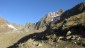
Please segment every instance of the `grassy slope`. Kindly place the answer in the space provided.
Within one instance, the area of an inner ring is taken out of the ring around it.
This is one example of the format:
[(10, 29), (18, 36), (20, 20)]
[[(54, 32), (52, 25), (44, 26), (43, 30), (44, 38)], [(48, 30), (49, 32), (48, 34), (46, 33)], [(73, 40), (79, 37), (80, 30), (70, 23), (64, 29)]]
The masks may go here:
[(28, 32), (24, 32), (16, 33), (18, 32), (12, 33), (8, 32), (10, 33), (0, 33), (0, 48), (6, 48), (12, 45), (18, 41), (19, 40), (26, 35), (31, 34)]

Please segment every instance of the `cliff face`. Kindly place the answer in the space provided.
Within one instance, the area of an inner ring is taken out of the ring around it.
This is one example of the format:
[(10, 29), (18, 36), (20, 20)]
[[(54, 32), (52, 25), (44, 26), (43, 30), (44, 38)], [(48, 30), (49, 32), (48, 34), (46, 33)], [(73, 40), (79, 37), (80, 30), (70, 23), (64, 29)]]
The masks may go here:
[[(64, 11), (62, 9), (57, 12), (51, 12), (46, 15), (47, 16), (46, 21), (48, 22), (55, 21), (57, 19), (58, 16), (59, 18)], [(55, 17), (56, 19), (54, 19)]]
[(38, 22), (37, 22), (35, 27), (38, 28), (36, 29), (42, 28), (49, 24), (50, 22), (55, 21), (60, 19), (60, 15), (64, 12), (62, 9), (57, 12), (51, 12), (49, 13), (45, 16)]

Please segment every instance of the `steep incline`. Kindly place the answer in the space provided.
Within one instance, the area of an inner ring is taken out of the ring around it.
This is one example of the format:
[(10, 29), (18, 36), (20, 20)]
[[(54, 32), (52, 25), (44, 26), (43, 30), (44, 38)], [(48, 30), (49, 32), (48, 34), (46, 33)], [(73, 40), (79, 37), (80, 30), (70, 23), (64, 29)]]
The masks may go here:
[[(19, 48), (25, 48), (23, 47), (34, 48), (32, 47), (41, 48), (47, 48), (45, 47), (49, 48), (53, 48), (51, 47), (58, 48), (85, 48), (85, 7), (84, 6), (85, 2), (81, 3), (77, 5), (68, 11), (66, 11), (62, 14), (60, 18), (62, 18), (60, 20), (51, 22), (48, 26), (50, 27), (46, 29), (48, 30), (43, 31), (45, 32), (31, 34), (27, 36), (26, 37), (28, 37), (27, 41), (26, 39), (24, 43), (23, 41), (22, 40), (24, 40), (25, 37), (23, 38), (17, 43), (13, 46), (16, 47), (17, 47), (17, 44)], [(81, 10), (79, 9), (82, 5), (82, 9)], [(20, 41), (21, 41), (23, 42), (21, 43), (23, 44), (19, 44)], [(70, 12), (69, 14), (67, 13)]]

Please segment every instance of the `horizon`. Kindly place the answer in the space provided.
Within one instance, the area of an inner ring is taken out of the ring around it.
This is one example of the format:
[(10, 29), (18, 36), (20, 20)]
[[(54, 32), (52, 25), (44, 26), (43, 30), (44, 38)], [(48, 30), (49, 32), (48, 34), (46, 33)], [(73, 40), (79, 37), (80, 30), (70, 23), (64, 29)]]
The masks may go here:
[(29, 22), (34, 23), (38, 22), (38, 21), (48, 13), (51, 12), (55, 12), (61, 9), (65, 10), (65, 11), (72, 8), (73, 7), (78, 4), (82, 2), (85, 2), (85, 0), (76, 0), (78, 1), (72, 0), (61, 0), (63, 1), (57, 0), (40, 0), (42, 1), (38, 0), (0, 0), (0, 17), (5, 19), (6, 20), (11, 23), (22, 24)]

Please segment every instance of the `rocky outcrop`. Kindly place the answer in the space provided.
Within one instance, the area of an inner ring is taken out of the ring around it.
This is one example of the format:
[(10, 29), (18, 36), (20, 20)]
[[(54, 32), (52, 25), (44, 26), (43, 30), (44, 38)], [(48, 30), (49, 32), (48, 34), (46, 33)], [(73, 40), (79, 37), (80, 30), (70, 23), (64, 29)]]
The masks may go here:
[(64, 12), (62, 9), (57, 12), (51, 12), (49, 13), (45, 16), (38, 22), (36, 23), (36, 27), (37, 29), (42, 28), (50, 23), (50, 22), (55, 21), (60, 19), (60, 15)]

